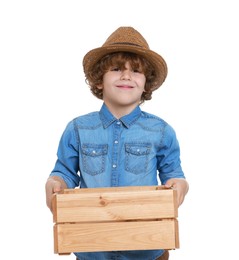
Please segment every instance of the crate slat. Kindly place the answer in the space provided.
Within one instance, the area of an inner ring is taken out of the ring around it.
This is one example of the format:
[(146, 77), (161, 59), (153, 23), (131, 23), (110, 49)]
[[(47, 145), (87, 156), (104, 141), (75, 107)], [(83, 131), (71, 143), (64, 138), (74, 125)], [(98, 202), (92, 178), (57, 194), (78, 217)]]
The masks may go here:
[(176, 230), (177, 226), (177, 220), (164, 220), (160, 221), (145, 221), (98, 223), (57, 224), (55, 230), (56, 236), (58, 237), (57, 244), (55, 253), (82, 252), (113, 251), (152, 249), (170, 249), (178, 247), (178, 239)]
[(71, 222), (105, 221), (110, 221), (140, 219), (174, 218), (176, 218), (178, 213), (177, 211), (177, 207), (175, 207), (176, 191), (165, 189), (159, 190), (140, 187), (142, 188), (138, 190), (134, 189), (122, 189), (107, 188), (88, 191), (88, 189), (76, 190), (75, 194), (72, 190), (70, 193), (58, 194), (57, 195), (54, 201), (54, 222), (58, 223)]

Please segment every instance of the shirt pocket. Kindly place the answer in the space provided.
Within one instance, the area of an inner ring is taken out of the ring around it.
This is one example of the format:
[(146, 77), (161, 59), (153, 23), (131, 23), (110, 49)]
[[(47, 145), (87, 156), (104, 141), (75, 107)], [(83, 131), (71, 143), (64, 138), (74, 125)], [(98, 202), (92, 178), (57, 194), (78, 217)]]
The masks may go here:
[(137, 174), (145, 173), (147, 172), (149, 156), (151, 148), (151, 144), (147, 143), (127, 143), (129, 144), (125, 144), (125, 154), (126, 152), (125, 161), (125, 170), (132, 173)]
[(91, 175), (96, 175), (104, 172), (105, 170), (105, 166), (106, 156), (108, 152), (108, 145), (106, 144), (84, 144), (82, 147), (83, 168), (84, 169), (82, 170)]

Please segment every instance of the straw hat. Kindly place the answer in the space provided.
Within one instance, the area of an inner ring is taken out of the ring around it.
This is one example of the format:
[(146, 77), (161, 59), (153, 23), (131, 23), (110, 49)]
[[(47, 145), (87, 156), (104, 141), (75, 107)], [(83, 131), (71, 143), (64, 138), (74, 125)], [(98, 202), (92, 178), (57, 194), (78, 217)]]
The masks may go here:
[(162, 57), (157, 53), (151, 50), (150, 49), (148, 44), (142, 35), (136, 30), (132, 27), (120, 27), (110, 35), (102, 46), (103, 47), (96, 48), (90, 51), (84, 56), (83, 61), (83, 65), (84, 71), (86, 75), (101, 58), (110, 53), (118, 52), (122, 51), (135, 53), (140, 55), (146, 59), (151, 63), (155, 70), (156, 76), (158, 82), (157, 87), (160, 87), (164, 81), (167, 75), (167, 67), (166, 63)]

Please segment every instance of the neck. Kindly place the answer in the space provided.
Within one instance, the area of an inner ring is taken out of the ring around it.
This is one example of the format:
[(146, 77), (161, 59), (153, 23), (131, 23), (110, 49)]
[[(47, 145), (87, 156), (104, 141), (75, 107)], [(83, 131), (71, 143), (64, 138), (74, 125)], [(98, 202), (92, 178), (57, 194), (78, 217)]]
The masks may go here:
[(124, 107), (126, 106), (112, 106), (109, 104), (105, 103), (105, 104), (109, 110), (114, 116), (114, 117), (118, 119), (126, 115), (131, 113), (137, 106), (137, 105), (133, 104), (135, 105)]

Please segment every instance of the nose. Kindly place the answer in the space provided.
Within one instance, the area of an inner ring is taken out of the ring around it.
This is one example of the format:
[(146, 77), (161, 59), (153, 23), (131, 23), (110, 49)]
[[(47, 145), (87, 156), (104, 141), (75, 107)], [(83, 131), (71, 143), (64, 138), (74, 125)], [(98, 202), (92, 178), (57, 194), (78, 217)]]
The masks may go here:
[(121, 76), (121, 80), (131, 80), (131, 71), (128, 69), (126, 69), (122, 71)]

